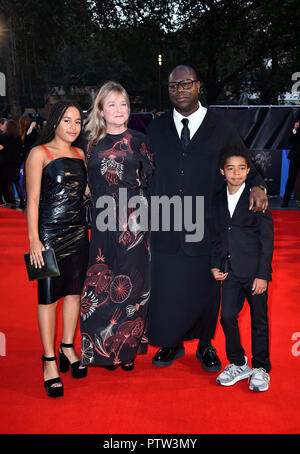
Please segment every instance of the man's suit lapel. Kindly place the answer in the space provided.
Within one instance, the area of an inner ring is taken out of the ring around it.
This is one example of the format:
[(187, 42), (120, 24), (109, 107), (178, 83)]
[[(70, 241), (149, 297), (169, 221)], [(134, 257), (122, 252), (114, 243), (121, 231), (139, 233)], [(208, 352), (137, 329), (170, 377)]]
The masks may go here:
[(181, 142), (179, 137), (177, 131), (174, 121), (173, 116), (173, 110), (171, 110), (165, 115), (168, 115), (167, 122), (168, 126), (166, 129), (166, 136), (167, 136), (169, 140), (169, 144), (171, 144), (177, 147), (181, 147)]
[(223, 219), (226, 220), (226, 224), (228, 224), (230, 222), (231, 216), (230, 218), (230, 213), (228, 207), (227, 188), (227, 186), (225, 185), (222, 191), (221, 203)]
[[(200, 126), (196, 132), (193, 136), (187, 149), (187, 153), (191, 148), (196, 148), (199, 143), (203, 143), (211, 138), (212, 132), (215, 126), (213, 118), (210, 110), (208, 110)], [(173, 110), (171, 110), (165, 114), (168, 115), (167, 121), (168, 123), (168, 128), (166, 128), (166, 134), (169, 140), (169, 143), (177, 147), (180, 146), (181, 148), (181, 142), (174, 122), (173, 115)]]
[(245, 205), (245, 204), (249, 204), (249, 190), (248, 192), (247, 187), (246, 185), (239, 199), (234, 211), (232, 218), (232, 220), (238, 220), (241, 213), (241, 211)]
[(197, 130), (192, 138), (188, 148), (192, 148), (196, 146), (200, 143), (203, 144), (207, 140), (211, 139), (211, 137), (214, 127), (215, 129), (215, 124), (210, 110), (208, 109), (204, 118), (200, 126)]

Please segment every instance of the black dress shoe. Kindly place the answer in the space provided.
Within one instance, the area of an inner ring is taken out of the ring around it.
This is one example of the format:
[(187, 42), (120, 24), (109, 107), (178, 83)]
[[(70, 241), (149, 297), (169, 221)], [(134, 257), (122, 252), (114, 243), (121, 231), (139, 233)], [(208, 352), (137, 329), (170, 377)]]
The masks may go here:
[(19, 209), (20, 209), (24, 211), (26, 207), (25, 201), (21, 201), (19, 205)]
[(173, 364), (173, 362), (177, 359), (185, 355), (185, 350), (182, 344), (179, 344), (179, 345), (173, 348), (166, 347), (162, 347), (156, 354), (153, 358), (152, 360), (152, 364), (158, 367), (167, 367)]
[(125, 363), (121, 365), (122, 369), (125, 371), (130, 371), (134, 369), (134, 360), (133, 360), (129, 363)]
[(102, 366), (106, 369), (112, 371), (116, 370), (118, 367), (118, 365), (104, 365), (106, 366)]
[(281, 204), (281, 207), (284, 208), (288, 207), (288, 202), (283, 201)]
[(198, 346), (196, 353), (196, 358), (201, 362), (203, 370), (210, 372), (219, 372), (221, 369), (221, 363), (219, 358), (216, 352), (215, 348), (210, 345), (205, 345), (207, 346)]

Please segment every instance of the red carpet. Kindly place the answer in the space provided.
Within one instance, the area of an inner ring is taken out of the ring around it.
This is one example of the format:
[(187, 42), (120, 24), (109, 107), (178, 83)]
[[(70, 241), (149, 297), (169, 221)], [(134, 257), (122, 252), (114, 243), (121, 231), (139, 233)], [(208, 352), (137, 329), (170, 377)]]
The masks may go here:
[[(300, 213), (296, 211), (273, 211), (275, 227), (275, 252), (273, 264), (274, 271), (269, 300), (271, 361), (272, 365), (270, 391), (263, 393), (250, 392), (246, 380), (230, 388), (223, 388), (215, 383), (216, 375), (204, 372), (195, 356), (196, 341), (186, 343), (186, 355), (168, 368), (160, 369), (152, 366), (151, 359), (156, 349), (150, 346), (147, 354), (138, 357), (135, 370), (131, 372), (119, 370), (113, 372), (96, 368), (90, 368), (88, 378), (75, 381), (69, 374), (62, 376), (65, 388), (65, 396), (60, 399), (47, 398), (42, 382), (41, 356), (42, 352), (36, 320), (36, 283), (28, 283), (22, 256), (28, 249), (24, 213), (0, 208), (0, 264), (1, 270), (0, 347), (0, 390), (1, 434), (8, 434), (140, 434), (298, 434), (300, 430), (299, 408), (300, 404), (300, 341), (299, 305), (300, 281), (299, 275), (300, 249)], [(240, 318), (242, 339), (247, 355), (251, 358), (249, 322), (249, 311), (246, 303)], [(218, 326), (214, 343), (221, 358), (223, 367), (226, 363), (223, 330)], [(57, 347), (61, 336), (61, 311), (59, 311)], [(79, 351), (79, 332), (75, 340)], [(2, 343), (5, 335), (6, 346)]]

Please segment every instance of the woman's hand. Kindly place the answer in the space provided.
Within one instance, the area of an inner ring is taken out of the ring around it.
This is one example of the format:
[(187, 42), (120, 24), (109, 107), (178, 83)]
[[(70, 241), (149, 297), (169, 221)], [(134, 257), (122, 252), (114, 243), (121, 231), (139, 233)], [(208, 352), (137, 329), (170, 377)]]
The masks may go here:
[(40, 268), (45, 265), (44, 264), (42, 253), (45, 249), (45, 248), (39, 239), (35, 240), (30, 241), (30, 261), (31, 265), (34, 264), (35, 268)]
[(34, 122), (31, 122), (31, 123), (26, 134), (29, 135), (32, 131), (35, 127), (36, 128), (37, 125), (36, 122), (32, 121)]

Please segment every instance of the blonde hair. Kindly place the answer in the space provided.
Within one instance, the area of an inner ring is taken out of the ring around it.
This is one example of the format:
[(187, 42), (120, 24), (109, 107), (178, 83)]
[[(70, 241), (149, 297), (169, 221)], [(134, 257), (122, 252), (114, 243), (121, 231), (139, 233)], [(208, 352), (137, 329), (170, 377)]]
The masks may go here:
[[(88, 117), (86, 122), (85, 129), (88, 133), (88, 141), (89, 145), (92, 143), (98, 143), (106, 134), (106, 122), (104, 118), (101, 114), (106, 97), (112, 92), (115, 92), (120, 94), (125, 98), (128, 109), (128, 113), (130, 114), (130, 104), (129, 97), (126, 91), (123, 86), (119, 83), (114, 81), (108, 81), (101, 86), (95, 99), (93, 104), (92, 109)], [(126, 120), (125, 126), (127, 126), (127, 122)]]

